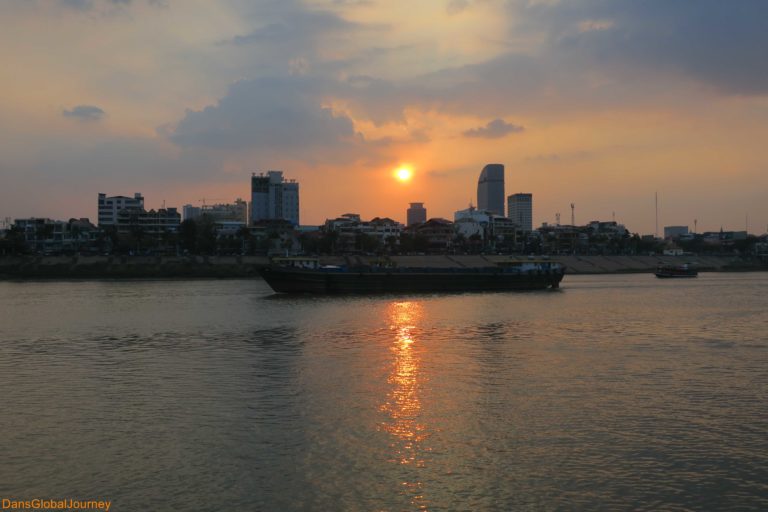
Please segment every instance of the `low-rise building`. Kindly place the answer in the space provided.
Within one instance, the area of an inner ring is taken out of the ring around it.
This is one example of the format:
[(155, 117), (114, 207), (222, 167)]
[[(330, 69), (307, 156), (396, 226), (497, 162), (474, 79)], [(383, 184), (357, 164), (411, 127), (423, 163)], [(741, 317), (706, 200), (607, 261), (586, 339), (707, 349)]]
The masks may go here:
[(194, 220), (202, 216), (206, 216), (216, 222), (248, 222), (248, 206), (246, 201), (239, 198), (232, 203), (225, 203), (210, 205), (204, 205), (201, 207), (197, 207), (190, 205), (183, 206), (184, 220)]
[(683, 236), (688, 235), (689, 231), (688, 226), (664, 226), (664, 238), (667, 239), (672, 239), (672, 240), (681, 238)]
[(177, 232), (181, 221), (181, 217), (176, 208), (163, 208), (156, 210), (151, 210), (147, 211), (142, 208), (132, 208), (128, 209), (123, 209), (118, 212), (117, 221), (115, 225), (118, 235), (138, 234), (150, 236), (162, 235), (164, 233), (173, 233)]
[(118, 221), (118, 215), (121, 210), (128, 209), (144, 209), (144, 197), (139, 193), (135, 193), (134, 197), (122, 196), (112, 196), (108, 197), (103, 193), (98, 193), (98, 224), (100, 228), (116, 225)]
[(407, 227), (405, 232), (415, 237), (421, 237), (426, 240), (427, 249), (431, 252), (447, 252), (452, 246), (455, 235), (454, 227), (454, 223), (448, 220), (440, 218), (432, 218), (423, 223)]
[(365, 252), (376, 251), (386, 247), (392, 248), (398, 245), (401, 234), (405, 227), (393, 219), (376, 217), (369, 221), (362, 221), (360, 214), (348, 213), (336, 218), (326, 220), (323, 230), (327, 233), (333, 233), (336, 238), (334, 247), (341, 252), (351, 252), (360, 251)]
[(76, 252), (87, 248), (96, 241), (101, 231), (86, 218), (72, 219), (68, 221), (54, 220), (47, 218), (34, 218), (15, 219), (14, 224), (15, 229), (21, 231), (27, 248), (35, 252), (44, 254), (48, 253), (57, 254), (67, 252)]

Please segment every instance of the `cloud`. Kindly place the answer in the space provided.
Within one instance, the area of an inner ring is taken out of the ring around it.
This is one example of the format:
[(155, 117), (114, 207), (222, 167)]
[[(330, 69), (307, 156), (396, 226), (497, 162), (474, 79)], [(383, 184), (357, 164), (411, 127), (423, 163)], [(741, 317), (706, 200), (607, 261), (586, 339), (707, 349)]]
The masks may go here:
[(298, 158), (320, 152), (327, 154), (336, 150), (340, 152), (356, 148), (364, 142), (362, 135), (355, 131), (352, 119), (343, 113), (336, 112), (324, 104), (321, 86), (316, 79), (298, 75), (239, 81), (231, 86), (227, 94), (216, 103), (201, 110), (188, 110), (185, 116), (168, 134), (171, 141), (182, 147), (202, 147), (233, 150), (258, 150), (267, 154)]
[(276, 21), (263, 25), (247, 34), (235, 36), (229, 42), (239, 46), (257, 44), (268, 44), (272, 45), (289, 43), (293, 44), (306, 42), (328, 34), (349, 31), (360, 26), (355, 23), (350, 22), (335, 14), (327, 11), (288, 10), (278, 15)]
[(464, 137), (492, 139), (501, 138), (512, 133), (518, 133), (524, 131), (524, 127), (509, 123), (501, 119), (495, 119), (484, 126), (468, 130), (463, 132)]
[(79, 10), (87, 10), (91, 9), (93, 5), (91, 0), (60, 0), (60, 2), (63, 6)]
[(450, 15), (458, 14), (468, 8), (470, 4), (470, 0), (449, 0), (449, 1), (446, 7), (446, 12)]
[(516, 26), (548, 34), (549, 50), (566, 57), (579, 60), (590, 68), (613, 72), (631, 69), (642, 69), (650, 79), (660, 73), (682, 76), (702, 82), (729, 94), (768, 94), (768, 63), (764, 50), (768, 45), (768, 34), (764, 21), (768, 16), (768, 3), (763, 0), (740, 0), (736, 2), (724, 2), (720, 0), (701, 0), (694, 2), (671, 2), (667, 0), (610, 0), (583, 0), (579, 2), (558, 2), (534, 3), (517, 0), (510, 3), (514, 15), (524, 21)]
[[(94, 0), (59, 0), (60, 4), (66, 7), (78, 10), (84, 11), (88, 11), (94, 7)], [(132, 0), (102, 0), (102, 3), (109, 5), (130, 5), (132, 2)]]
[(574, 161), (590, 159), (594, 156), (593, 152), (587, 151), (573, 151), (569, 152), (561, 153), (537, 154), (523, 158), (525, 162), (534, 163), (558, 163), (566, 161), (570, 162)]
[[(99, 13), (103, 15), (111, 15), (123, 12), (124, 8), (130, 8), (141, 4), (132, 0), (57, 0), (59, 5), (65, 8), (86, 13)], [(146, 4), (153, 7), (164, 8), (168, 7), (168, 0), (143, 0)], [(52, 5), (53, 2), (46, 2)], [(46, 1), (41, 3), (45, 5)]]
[(74, 119), (85, 122), (100, 121), (105, 115), (105, 111), (96, 106), (90, 105), (79, 105), (69, 110), (63, 110), (62, 114), (64, 117)]

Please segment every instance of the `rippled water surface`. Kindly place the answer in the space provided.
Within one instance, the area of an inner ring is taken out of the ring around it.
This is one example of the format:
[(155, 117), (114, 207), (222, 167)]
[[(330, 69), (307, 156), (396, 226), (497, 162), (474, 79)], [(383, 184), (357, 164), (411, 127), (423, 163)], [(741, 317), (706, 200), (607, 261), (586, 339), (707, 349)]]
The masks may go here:
[(276, 297), (262, 281), (0, 282), (0, 497), (106, 497), (117, 511), (156, 510), (573, 510), (767, 510), (768, 496), (768, 274), (702, 274), (697, 280), (661, 281), (649, 275), (566, 277), (559, 292), (333, 298)]

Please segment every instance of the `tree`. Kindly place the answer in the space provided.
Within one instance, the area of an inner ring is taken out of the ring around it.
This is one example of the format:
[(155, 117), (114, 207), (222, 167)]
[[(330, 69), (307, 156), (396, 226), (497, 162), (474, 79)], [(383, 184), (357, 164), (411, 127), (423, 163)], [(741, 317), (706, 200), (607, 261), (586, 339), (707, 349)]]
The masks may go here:
[(365, 233), (360, 232), (355, 234), (355, 246), (356, 250), (366, 253), (375, 252), (378, 250), (379, 245), (379, 241), (377, 237), (372, 236)]
[(301, 249), (303, 253), (308, 254), (317, 254), (319, 250), (320, 246), (320, 239), (313, 234), (307, 233), (302, 233), (298, 238)]
[(399, 240), (398, 237), (394, 236), (395, 235), (391, 235), (387, 237), (385, 241), (386, 245), (387, 251), (390, 255), (391, 254), (396, 252)]
[(240, 250), (241, 254), (246, 254), (252, 251), (251, 247), (253, 238), (252, 234), (250, 230), (246, 225), (237, 230), (235, 237), (239, 240), (240, 246)]
[(318, 245), (321, 252), (328, 254), (335, 254), (337, 242), (339, 237), (339, 232), (332, 230), (325, 232), (320, 239)]
[(8, 255), (15, 254), (13, 255), (25, 254), (27, 251), (27, 247), (25, 241), (25, 236), (23, 230), (14, 225), (10, 229), (6, 231), (4, 239), (0, 239), (0, 254)]
[(179, 232), (179, 241), (183, 250), (194, 255), (197, 250), (197, 222), (193, 219), (187, 219), (180, 223)]
[(479, 233), (475, 233), (469, 236), (469, 247), (471, 252), (476, 254), (482, 252), (483, 248), (483, 237)]
[(217, 245), (215, 225), (214, 221), (207, 216), (201, 216), (197, 222), (196, 237), (196, 247), (199, 254), (213, 255), (216, 251)]
[(130, 227), (130, 231), (132, 242), (135, 243), (136, 251), (137, 254), (141, 252), (141, 247), (142, 243), (146, 237), (146, 232), (142, 226), (138, 224), (132, 224)]

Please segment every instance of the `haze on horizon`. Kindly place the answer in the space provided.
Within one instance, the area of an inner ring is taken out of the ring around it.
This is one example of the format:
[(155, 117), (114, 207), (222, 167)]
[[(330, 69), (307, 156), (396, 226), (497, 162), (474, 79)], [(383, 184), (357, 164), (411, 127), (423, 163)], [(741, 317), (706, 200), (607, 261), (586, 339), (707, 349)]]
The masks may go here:
[[(578, 223), (615, 217), (633, 232), (654, 232), (654, 192), (659, 192), (660, 225), (698, 225), (698, 230), (743, 229), (748, 216), (750, 233), (764, 233), (768, 222), (768, 144), (768, 30), (768, 2), (757, 0), (670, 2), (663, 0), (426, 0), (418, 2), (363, 0), (6, 0), (0, 4), (0, 58), (5, 72), (0, 91), (0, 217), (96, 217), (96, 193), (131, 195), (142, 191), (150, 208), (248, 198), (250, 172), (277, 168), (301, 183), (302, 224), (317, 224), (346, 212), (404, 220), (408, 202), (425, 202), (430, 217), (446, 217), (475, 199), (477, 176), (485, 163), (498, 162), (506, 165), (506, 193), (534, 193), (534, 225), (554, 221), (557, 211), (567, 223), (573, 201)], [(415, 171), (410, 181), (398, 182), (391, 174), (404, 163)]]

